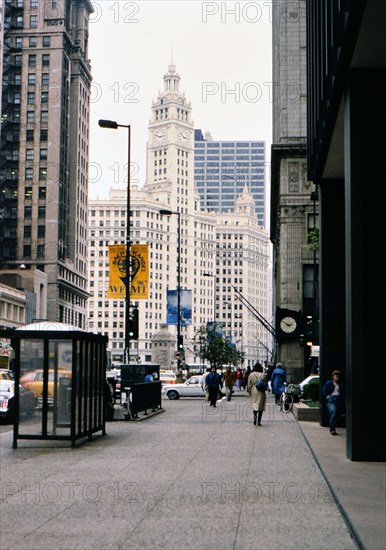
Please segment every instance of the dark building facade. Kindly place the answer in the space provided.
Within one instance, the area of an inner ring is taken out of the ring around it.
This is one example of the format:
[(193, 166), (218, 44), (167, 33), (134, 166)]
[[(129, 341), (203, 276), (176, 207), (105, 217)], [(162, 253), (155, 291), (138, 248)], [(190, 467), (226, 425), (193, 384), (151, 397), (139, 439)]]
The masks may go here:
[(91, 68), (88, 56), (89, 15), (94, 10), (89, 0), (69, 0), (41, 1), (5, 0), (3, 4), (3, 32), (0, 179), (0, 266), (11, 270), (23, 264), (29, 270), (37, 269), (46, 273), (48, 278), (47, 313), (49, 320), (63, 322), (84, 328), (87, 295), (87, 216), (89, 137), (89, 110), (91, 83)]
[[(351, 460), (374, 461), (386, 460), (385, 441), (378, 426), (382, 423), (383, 399), (378, 398), (378, 383), (383, 379), (384, 363), (382, 350), (384, 323), (384, 281), (383, 268), (386, 258), (385, 233), (386, 173), (384, 161), (386, 149), (386, 3), (382, 0), (360, 0), (341, 2), (331, 2), (327, 0), (308, 0), (307, 5), (307, 95), (308, 178), (318, 187), (320, 203), (320, 370), (322, 383), (329, 379), (334, 368), (343, 371), (347, 386), (347, 455)], [(326, 419), (323, 415), (322, 422), (326, 426)]]

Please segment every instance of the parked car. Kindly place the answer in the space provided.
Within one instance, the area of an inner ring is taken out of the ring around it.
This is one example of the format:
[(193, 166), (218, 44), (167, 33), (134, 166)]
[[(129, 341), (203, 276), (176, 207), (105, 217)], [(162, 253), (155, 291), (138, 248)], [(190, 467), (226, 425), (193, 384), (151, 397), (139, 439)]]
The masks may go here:
[(303, 381), (299, 383), (301, 395), (301, 397), (304, 393), (304, 387), (310, 383), (311, 381), (313, 384), (317, 382), (312, 382), (315, 381), (319, 382), (319, 375), (317, 374), (312, 374), (304, 379)]
[[(13, 422), (16, 408), (15, 395), (15, 382), (12, 380), (4, 380), (0, 379), (0, 419)], [(34, 414), (38, 402), (36, 394), (34, 392), (27, 390), (21, 385), (19, 387), (19, 417), (27, 417)]]
[[(43, 369), (36, 369), (38, 370), (29, 371), (24, 374), (20, 379), (21, 385), (27, 390), (33, 391), (37, 395), (38, 401), (41, 405), (43, 397)], [(50, 369), (48, 379), (48, 392), (47, 401), (49, 404), (53, 404), (54, 394), (54, 386), (55, 374), (53, 370)], [(57, 376), (57, 380), (59, 384), (61, 378), (71, 378), (72, 372), (68, 370), (62, 369), (58, 369)]]
[(12, 371), (7, 369), (0, 369), (0, 380), (14, 380), (14, 375)]
[[(172, 400), (178, 399), (181, 397), (205, 397), (205, 391), (202, 385), (202, 375), (194, 375), (183, 383), (173, 384), (167, 384), (162, 387), (161, 393), (167, 397)], [(223, 397), (224, 394), (219, 392), (218, 398)]]
[(173, 384), (167, 384), (162, 387), (161, 392), (162, 394), (167, 396), (171, 400), (179, 399), (181, 397), (205, 397), (205, 392), (202, 386), (202, 376), (193, 376), (183, 383)]

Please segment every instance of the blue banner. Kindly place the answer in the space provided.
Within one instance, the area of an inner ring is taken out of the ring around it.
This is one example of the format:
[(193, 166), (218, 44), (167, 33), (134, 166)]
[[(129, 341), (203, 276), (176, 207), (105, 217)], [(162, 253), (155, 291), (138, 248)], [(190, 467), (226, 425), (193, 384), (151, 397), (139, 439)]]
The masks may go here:
[[(187, 325), (192, 324), (192, 290), (180, 290), (180, 325), (183, 326)], [(166, 325), (178, 325), (178, 299), (177, 290), (167, 290), (167, 310)]]

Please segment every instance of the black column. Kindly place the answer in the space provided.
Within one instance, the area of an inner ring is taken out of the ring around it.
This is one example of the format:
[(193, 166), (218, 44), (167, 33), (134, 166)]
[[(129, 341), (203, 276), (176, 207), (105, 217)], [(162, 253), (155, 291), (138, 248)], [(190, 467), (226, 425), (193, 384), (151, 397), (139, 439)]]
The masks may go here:
[[(320, 187), (320, 290), (320, 369), (321, 391), (325, 382), (331, 379), (333, 370), (340, 370), (344, 381), (346, 376), (345, 343), (345, 253), (344, 180), (322, 180)], [(320, 425), (329, 426), (329, 417), (326, 405), (321, 397), (321, 408)]]
[(385, 285), (384, 267), (386, 259), (386, 172), (385, 168), (386, 152), (386, 69), (357, 69), (350, 71), (345, 103), (345, 168), (346, 248), (346, 328), (347, 408), (347, 456), (353, 460), (385, 461), (385, 439), (383, 433), (385, 373), (386, 369), (384, 347), (386, 326), (384, 289)]

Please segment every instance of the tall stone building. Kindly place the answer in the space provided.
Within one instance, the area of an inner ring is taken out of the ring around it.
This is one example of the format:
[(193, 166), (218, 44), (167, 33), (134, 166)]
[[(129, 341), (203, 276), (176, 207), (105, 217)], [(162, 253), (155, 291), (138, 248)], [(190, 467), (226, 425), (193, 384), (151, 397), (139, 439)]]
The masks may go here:
[[(271, 159), (271, 216), (270, 237), (274, 247), (274, 303), (276, 315), (276, 359), (286, 365), (289, 381), (300, 382), (315, 366), (310, 358), (310, 348), (306, 342), (317, 344), (318, 290), (318, 257), (316, 240), (318, 224), (318, 211), (314, 186), (307, 178), (306, 148), (307, 144), (306, 95), (306, 1), (273, 3), (273, 80), (275, 84), (273, 99), (273, 141)], [(286, 318), (293, 319), (292, 324), (286, 325)]]
[(44, 271), (48, 278), (47, 315), (49, 320), (65, 322), (81, 327), (85, 327), (87, 256), (87, 217), (89, 138), (89, 109), (91, 70), (88, 54), (89, 15), (93, 10), (90, 0), (23, 1), (19, 0), (5, 0), (3, 30), (3, 65), (0, 204), (0, 261), (3, 268), (11, 268), (24, 263), (27, 269)]
[[(166, 319), (166, 290), (177, 290), (180, 275), (180, 290), (192, 290), (192, 323), (180, 326), (186, 363), (199, 363), (199, 355), (194, 343), (196, 329), (212, 320), (222, 324), (225, 334), (237, 341), (238, 348), (246, 353), (246, 364), (252, 366), (258, 357), (262, 360), (266, 358), (267, 341), (254, 317), (237, 299), (234, 286), (266, 317), (268, 308), (267, 288), (268, 252), (268, 234), (258, 223), (253, 198), (247, 188), (238, 196), (235, 210), (221, 214), (201, 210), (200, 197), (194, 183), (194, 129), (191, 106), (180, 89), (180, 77), (174, 65), (170, 65), (163, 79), (163, 90), (152, 104), (147, 149), (147, 180), (142, 187), (130, 186), (130, 243), (149, 244), (149, 299), (131, 302), (139, 308), (139, 340), (131, 342), (130, 356), (132, 360), (151, 361), (154, 337), (164, 326)], [(111, 189), (109, 199), (89, 201), (90, 261), (89, 291), (91, 295), (89, 306), (90, 329), (109, 334), (109, 347), (118, 362), (122, 362), (124, 341), (124, 300), (107, 300), (108, 276), (108, 244), (125, 244), (126, 210), (126, 190)], [(176, 326), (169, 325), (169, 330), (176, 336)], [(168, 210), (172, 214), (161, 214), (160, 210)]]

